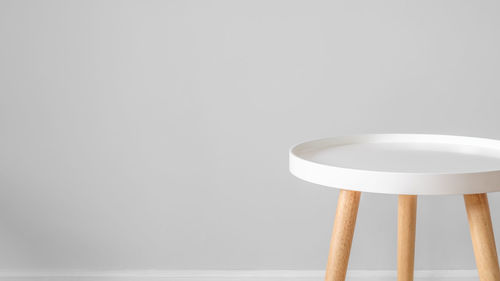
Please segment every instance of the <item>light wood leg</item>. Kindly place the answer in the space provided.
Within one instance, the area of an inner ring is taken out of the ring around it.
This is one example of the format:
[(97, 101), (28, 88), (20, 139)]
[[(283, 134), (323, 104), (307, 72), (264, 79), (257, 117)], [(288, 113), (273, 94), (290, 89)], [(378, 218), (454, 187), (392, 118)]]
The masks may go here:
[(417, 195), (399, 195), (398, 202), (398, 252), (397, 256), (398, 272), (398, 281), (413, 281), (414, 269), (415, 234), (416, 228), (416, 221), (417, 199)]
[(356, 221), (360, 198), (361, 193), (357, 191), (353, 191), (341, 190), (339, 195), (332, 236), (331, 241), (326, 273), (325, 281), (344, 281), (346, 275), (351, 247)]
[(480, 280), (483, 281), (500, 281), (500, 273), (494, 236), (490, 214), (488, 201), (486, 193), (480, 194), (470, 194), (464, 195), (465, 204), (466, 208), (475, 257)]

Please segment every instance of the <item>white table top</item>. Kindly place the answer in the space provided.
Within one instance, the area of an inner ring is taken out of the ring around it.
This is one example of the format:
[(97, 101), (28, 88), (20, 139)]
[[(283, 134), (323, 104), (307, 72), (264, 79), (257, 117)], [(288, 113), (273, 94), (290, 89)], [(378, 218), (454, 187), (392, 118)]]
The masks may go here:
[(377, 134), (340, 137), (318, 140), (302, 143), (293, 147), (290, 151), (290, 171), (298, 177), (307, 181), (322, 185), (351, 190), (381, 193), (404, 194), (464, 194), (500, 191), (500, 141), (488, 139), (455, 136), (410, 134)]

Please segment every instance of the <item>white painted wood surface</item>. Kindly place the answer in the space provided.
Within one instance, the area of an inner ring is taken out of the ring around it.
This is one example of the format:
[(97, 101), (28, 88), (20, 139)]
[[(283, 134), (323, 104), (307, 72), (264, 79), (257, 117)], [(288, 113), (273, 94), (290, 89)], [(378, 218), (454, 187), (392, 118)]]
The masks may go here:
[(290, 149), (290, 170), (295, 176), (310, 182), (331, 187), (367, 192), (397, 194), (433, 195), (444, 194), (468, 194), (500, 191), (500, 141), (491, 139), (443, 135), (411, 134), (368, 134), (315, 140), (298, 144)]

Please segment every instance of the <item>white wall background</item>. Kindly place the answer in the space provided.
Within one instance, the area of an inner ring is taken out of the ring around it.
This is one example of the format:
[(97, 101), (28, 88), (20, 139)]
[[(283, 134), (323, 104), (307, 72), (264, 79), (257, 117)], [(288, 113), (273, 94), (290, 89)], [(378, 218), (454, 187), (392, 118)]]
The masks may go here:
[[(410, 132), (454, 134), (500, 138), (500, 22), (498, 1), (280, 1), (276, 0), (256, 1), (0, 1), (0, 269), (324, 269), (338, 191), (320, 187), (293, 178), (287, 171), (287, 151), (292, 144), (314, 138), (355, 133), (384, 132)], [(416, 269), (472, 269), (475, 265), (461, 196), (419, 198)], [(396, 196), (363, 194), (351, 259), (352, 269), (394, 269), (396, 264)], [(500, 195), (489, 196), (496, 231), (500, 240)]]

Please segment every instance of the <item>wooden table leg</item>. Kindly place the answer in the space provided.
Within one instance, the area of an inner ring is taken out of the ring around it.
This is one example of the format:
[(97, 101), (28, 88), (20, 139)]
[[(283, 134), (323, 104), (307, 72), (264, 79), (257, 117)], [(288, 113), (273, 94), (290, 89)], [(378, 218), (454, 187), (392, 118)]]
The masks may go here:
[(398, 202), (398, 252), (397, 256), (398, 272), (397, 270), (398, 281), (413, 281), (414, 269), (415, 234), (416, 228), (416, 221), (417, 199), (417, 195), (399, 195)]
[(470, 230), (477, 267), (479, 275), (481, 281), (500, 281), (500, 273), (496, 248), (490, 213), (487, 195), (484, 193), (480, 194), (470, 194), (464, 195), (465, 204), (469, 223)]
[(325, 281), (344, 281), (346, 275), (351, 247), (356, 221), (360, 198), (361, 192), (355, 191), (341, 190), (339, 195), (331, 241), (326, 273)]

